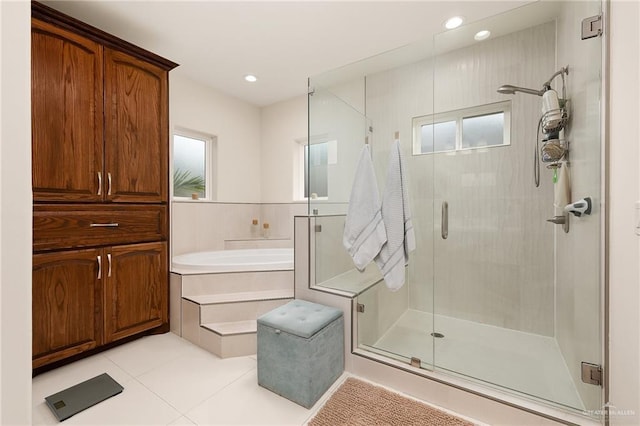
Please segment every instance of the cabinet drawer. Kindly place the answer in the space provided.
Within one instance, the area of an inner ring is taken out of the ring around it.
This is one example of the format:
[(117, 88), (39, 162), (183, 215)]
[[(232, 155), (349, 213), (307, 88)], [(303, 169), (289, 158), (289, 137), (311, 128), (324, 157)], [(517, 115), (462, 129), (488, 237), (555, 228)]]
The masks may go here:
[(33, 219), (33, 252), (54, 249), (99, 246), (138, 242), (167, 240), (167, 207), (163, 205), (138, 205), (116, 206), (111, 205), (91, 206), (61, 205), (35, 205)]

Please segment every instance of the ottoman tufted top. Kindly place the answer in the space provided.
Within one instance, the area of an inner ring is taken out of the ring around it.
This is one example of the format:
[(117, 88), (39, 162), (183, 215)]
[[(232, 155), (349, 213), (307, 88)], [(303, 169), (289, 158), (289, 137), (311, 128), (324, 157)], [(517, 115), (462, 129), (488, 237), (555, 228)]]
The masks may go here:
[(336, 319), (342, 316), (342, 311), (338, 309), (302, 300), (294, 300), (259, 317), (257, 321), (259, 323), (300, 337), (309, 338)]

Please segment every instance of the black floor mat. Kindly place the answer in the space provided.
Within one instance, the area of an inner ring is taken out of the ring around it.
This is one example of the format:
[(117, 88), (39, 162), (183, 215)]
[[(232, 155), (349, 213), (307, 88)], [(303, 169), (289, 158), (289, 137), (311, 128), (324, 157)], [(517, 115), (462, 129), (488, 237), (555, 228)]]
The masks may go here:
[(122, 392), (124, 388), (106, 373), (100, 375), (49, 396), (45, 398), (47, 404), (59, 421), (62, 421), (98, 403)]

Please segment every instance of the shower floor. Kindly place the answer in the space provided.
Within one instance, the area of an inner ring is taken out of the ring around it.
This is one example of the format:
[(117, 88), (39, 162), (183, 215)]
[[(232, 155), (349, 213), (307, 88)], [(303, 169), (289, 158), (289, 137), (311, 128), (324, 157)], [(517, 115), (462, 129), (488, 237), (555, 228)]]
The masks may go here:
[[(573, 382), (559, 348), (554, 338), (532, 334), (445, 316), (435, 315), (435, 329), (432, 314), (415, 310), (407, 310), (399, 319), (372, 347), (378, 351), (383, 351), (388, 355), (406, 358), (415, 357), (432, 368), (435, 352), (436, 370), (447, 370), (580, 410), (585, 409)], [(444, 334), (443, 338), (432, 338), (430, 334), (435, 331)]]

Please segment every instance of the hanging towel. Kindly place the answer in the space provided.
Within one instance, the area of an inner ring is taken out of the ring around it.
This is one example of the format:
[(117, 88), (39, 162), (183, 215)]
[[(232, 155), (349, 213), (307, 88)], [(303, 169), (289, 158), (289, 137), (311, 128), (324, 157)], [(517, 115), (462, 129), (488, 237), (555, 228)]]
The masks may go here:
[(384, 278), (387, 287), (392, 291), (396, 291), (402, 287), (405, 281), (405, 266), (408, 262), (409, 253), (415, 249), (415, 239), (409, 206), (408, 191), (406, 185), (407, 180), (405, 176), (406, 171), (400, 151), (400, 144), (397, 139), (392, 146), (386, 183), (382, 203), (382, 215), (387, 233), (387, 241), (383, 246), (375, 260)]
[(562, 162), (560, 168), (557, 181), (554, 185), (554, 206), (556, 209), (556, 215), (560, 216), (564, 215), (564, 207), (569, 204), (571, 199), (570, 178), (567, 162)]
[(382, 219), (380, 198), (368, 144), (361, 151), (352, 187), (343, 236), (343, 243), (358, 270), (363, 271), (368, 264), (374, 259), (387, 239), (384, 224)]

